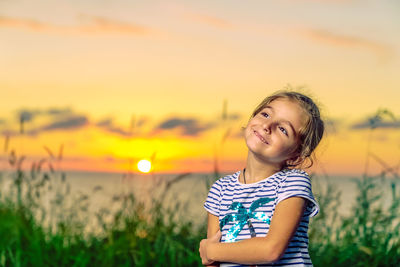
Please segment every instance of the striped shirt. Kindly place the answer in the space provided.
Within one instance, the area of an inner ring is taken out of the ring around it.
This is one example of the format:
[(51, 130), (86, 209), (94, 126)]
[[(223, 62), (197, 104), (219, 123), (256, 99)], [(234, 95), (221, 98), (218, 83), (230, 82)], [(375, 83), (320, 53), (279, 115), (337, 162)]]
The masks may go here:
[[(204, 204), (206, 210), (219, 218), (222, 235), (221, 242), (233, 242), (245, 239), (251, 238), (251, 230), (254, 230), (257, 237), (262, 237), (266, 236), (269, 230), (269, 224), (278, 203), (288, 198), (296, 196), (308, 199), (306, 208), (299, 225), (284, 254), (279, 260), (270, 265), (257, 265), (260, 266), (313, 266), (308, 251), (308, 230), (309, 218), (316, 215), (319, 211), (319, 207), (312, 194), (310, 178), (306, 172), (296, 169), (286, 169), (276, 173), (269, 177), (256, 183), (248, 184), (241, 184), (238, 179), (240, 171), (217, 180), (210, 189), (208, 196)], [(221, 263), (221, 266), (247, 266), (245, 265), (227, 263)], [(254, 229), (249, 229), (247, 222), (248, 217)]]

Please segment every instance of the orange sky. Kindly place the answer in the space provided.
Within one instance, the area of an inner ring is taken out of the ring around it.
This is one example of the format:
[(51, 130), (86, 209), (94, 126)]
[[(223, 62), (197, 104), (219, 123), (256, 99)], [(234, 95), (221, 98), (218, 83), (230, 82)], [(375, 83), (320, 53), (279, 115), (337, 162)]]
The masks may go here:
[[(216, 157), (220, 171), (232, 171), (243, 167), (247, 149), (239, 133), (255, 105), (267, 95), (290, 84), (294, 87), (305, 87), (321, 104), (324, 115), (330, 125), (328, 134), (317, 153), (319, 161), (315, 166), (315, 171), (341, 174), (362, 173), (365, 169), (367, 150), (370, 154), (368, 172), (380, 172), (384, 163), (396, 167), (399, 163), (400, 135), (399, 131), (400, 65), (399, 4), (394, 1), (318, 1), (314, 0), (254, 1), (250, 4), (230, 1), (167, 1), (135, 2), (123, 0), (111, 1), (34, 1), (0, 1), (0, 86), (2, 94), (0, 109), (0, 128), (3, 138), (10, 136), (7, 152), (3, 148), (1, 168), (8, 167), (5, 159), (12, 149), (34, 161), (50, 154), (42, 147), (49, 147), (55, 155), (63, 144), (63, 158), (59, 168), (69, 169), (109, 171), (128, 171), (141, 158), (153, 158), (155, 172), (212, 171)], [(394, 116), (383, 116), (383, 122), (371, 133), (367, 121), (380, 109), (388, 109)], [(24, 134), (20, 134), (19, 119), (24, 117)], [(226, 119), (222, 119), (224, 102)]]

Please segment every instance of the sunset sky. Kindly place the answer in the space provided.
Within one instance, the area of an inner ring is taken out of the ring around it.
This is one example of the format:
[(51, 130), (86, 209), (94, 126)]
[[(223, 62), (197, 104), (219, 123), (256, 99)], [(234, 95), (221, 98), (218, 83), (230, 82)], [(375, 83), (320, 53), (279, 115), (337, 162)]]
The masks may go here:
[[(63, 158), (58, 167), (67, 170), (80, 170), (122, 172), (133, 170), (136, 162), (144, 158), (153, 160), (153, 172), (204, 172), (213, 170), (216, 158), (220, 171), (233, 171), (243, 168), (247, 151), (240, 131), (254, 108), (265, 96), (288, 85), (311, 94), (320, 104), (328, 126), (327, 136), (318, 150), (314, 171), (332, 174), (361, 174), (368, 160), (368, 172), (380, 172), (383, 166), (400, 167), (400, 2), (396, 0), (313, 0), (239, 1), (235, 0), (203, 1), (53, 0), (0, 0), (0, 79), (1, 101), (0, 109), (1, 159), (0, 168), (8, 168), (6, 159), (12, 150), (29, 158), (24, 167), (49, 155), (47, 148), (57, 155), (62, 145)], [(380, 110), (383, 118), (372, 131), (369, 121)]]

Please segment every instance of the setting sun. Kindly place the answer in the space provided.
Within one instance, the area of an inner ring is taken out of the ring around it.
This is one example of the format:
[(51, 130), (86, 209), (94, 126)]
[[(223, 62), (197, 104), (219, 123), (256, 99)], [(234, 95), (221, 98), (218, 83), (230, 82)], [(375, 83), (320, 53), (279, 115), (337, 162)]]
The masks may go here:
[(144, 160), (140, 160), (137, 164), (138, 170), (143, 173), (147, 173), (150, 172), (151, 168), (151, 162), (148, 160), (142, 159)]

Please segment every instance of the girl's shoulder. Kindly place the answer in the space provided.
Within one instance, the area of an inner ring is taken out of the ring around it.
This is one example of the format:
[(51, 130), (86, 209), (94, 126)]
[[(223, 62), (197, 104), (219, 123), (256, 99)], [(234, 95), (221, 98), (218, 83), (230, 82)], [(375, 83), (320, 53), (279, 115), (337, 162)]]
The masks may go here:
[(310, 178), (309, 174), (305, 171), (301, 169), (284, 169), (278, 173), (277, 177), (279, 177), (281, 181), (304, 180), (310, 180)]
[(310, 177), (307, 172), (301, 169), (285, 169), (281, 171), (284, 175), (284, 176), (288, 177), (289, 176), (305, 176)]
[(238, 177), (240, 173), (240, 171), (238, 171), (232, 174), (227, 175), (218, 179), (217, 182), (224, 184), (231, 183), (235, 183), (238, 179)]
[(211, 190), (216, 190), (220, 192), (225, 190), (226, 188), (230, 188), (235, 185), (238, 181), (238, 177), (240, 173), (240, 171), (237, 172), (229, 175), (227, 175), (222, 177), (215, 181), (211, 187)]

